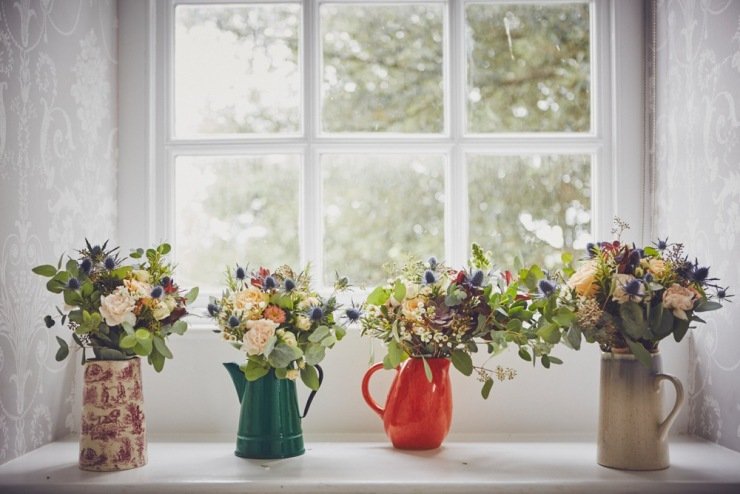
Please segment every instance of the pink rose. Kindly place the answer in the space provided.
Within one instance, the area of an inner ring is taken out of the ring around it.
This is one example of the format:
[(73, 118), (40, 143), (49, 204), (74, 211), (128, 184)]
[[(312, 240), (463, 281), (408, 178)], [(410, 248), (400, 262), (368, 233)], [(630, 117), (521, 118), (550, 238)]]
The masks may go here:
[(675, 317), (686, 321), (688, 317), (685, 311), (693, 309), (695, 301), (697, 300), (698, 296), (697, 291), (676, 284), (674, 284), (663, 293), (663, 306), (665, 309), (672, 310)]
[(267, 343), (275, 334), (278, 324), (268, 319), (248, 320), (246, 324), (248, 330), (244, 333), (242, 349), (249, 355), (258, 355), (262, 354)]

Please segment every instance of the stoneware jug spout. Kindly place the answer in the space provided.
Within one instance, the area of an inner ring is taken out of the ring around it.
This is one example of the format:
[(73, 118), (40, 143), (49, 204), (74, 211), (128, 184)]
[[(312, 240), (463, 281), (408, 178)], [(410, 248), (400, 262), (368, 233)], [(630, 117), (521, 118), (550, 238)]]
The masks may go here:
[(223, 363), (224, 366), (229, 373), (231, 377), (235, 387), (238, 397), (240, 403), (241, 403), (245, 390), (247, 381), (242, 370), (239, 365), (233, 362)]

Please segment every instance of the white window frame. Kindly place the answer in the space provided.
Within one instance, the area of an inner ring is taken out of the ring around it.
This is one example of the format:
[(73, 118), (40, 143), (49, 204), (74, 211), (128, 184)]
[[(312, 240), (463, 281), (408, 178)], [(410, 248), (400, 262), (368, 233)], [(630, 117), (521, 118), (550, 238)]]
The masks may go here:
[[(634, 241), (639, 242), (650, 227), (642, 206), (648, 198), (643, 179), (642, 104), (643, 97), (642, 4), (639, 0), (591, 0), (591, 131), (587, 133), (523, 133), (465, 134), (465, 57), (453, 55), (464, 53), (463, 25), (465, 5), (483, 0), (399, 0), (381, 3), (441, 3), (446, 6), (445, 25), (445, 134), (323, 134), (319, 131), (320, 77), (319, 5), (326, 3), (374, 3), (374, 0), (302, 0), (302, 49), (300, 66), (305, 68), (303, 82), (302, 136), (288, 135), (192, 139), (175, 139), (172, 119), (174, 34), (172, 14), (176, 5), (207, 3), (202, 0), (119, 2), (119, 38), (127, 43), (119, 43), (119, 133), (119, 235), (124, 249), (174, 238), (174, 162), (176, 154), (225, 155), (250, 155), (274, 152), (303, 154), (299, 216), (301, 263), (311, 262), (317, 274), (323, 273), (320, 154), (345, 151), (360, 152), (432, 152), (436, 150), (446, 153), (445, 258), (451, 265), (462, 265), (468, 256), (468, 236), (466, 152), (493, 154), (575, 153), (592, 155), (592, 233), (595, 238), (609, 238), (612, 219), (616, 214), (632, 224)], [(220, 0), (214, 3), (295, 3), (284, 0)], [(554, 0), (504, 0), (498, 3), (543, 3)]]

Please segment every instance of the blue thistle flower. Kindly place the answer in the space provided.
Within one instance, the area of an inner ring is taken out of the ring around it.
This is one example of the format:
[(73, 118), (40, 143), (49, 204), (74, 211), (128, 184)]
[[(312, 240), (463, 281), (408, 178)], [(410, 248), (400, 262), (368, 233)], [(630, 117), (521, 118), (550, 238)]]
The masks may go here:
[(296, 284), (295, 283), (292, 279), (288, 278), (289, 279), (286, 279), (284, 284), (285, 288), (286, 291), (289, 292), (295, 289), (296, 288)]
[(484, 280), (484, 274), (482, 270), (476, 270), (473, 275), (471, 279), (471, 284), (475, 286), (481, 286)]
[(317, 307), (315, 307), (311, 309), (310, 314), (310, 319), (316, 321), (320, 320), (323, 316), (323, 312), (321, 308)]
[(428, 284), (432, 284), (436, 282), (436, 277), (433, 271), (429, 270), (426, 270), (424, 274), (424, 281)]
[(164, 276), (160, 281), (160, 285), (163, 286), (167, 286), (172, 281), (170, 277), (168, 276)]
[(554, 293), (557, 287), (555, 283), (551, 281), (546, 279), (541, 279), (538, 284), (538, 288), (542, 295), (546, 297)]
[(85, 275), (89, 275), (92, 269), (92, 263), (91, 259), (87, 258), (85, 258), (81, 261), (80, 265), (80, 269)]
[(589, 258), (593, 258), (596, 254), (596, 251), (597, 245), (592, 242), (588, 242), (586, 246), (586, 250), (589, 257)]
[(701, 267), (695, 266), (691, 274), (691, 279), (696, 282), (701, 284), (707, 280), (709, 273), (709, 267)]
[(228, 322), (231, 327), (235, 327), (239, 326), (240, 322), (239, 318), (233, 315), (229, 318)]
[(658, 239), (658, 241), (653, 243), (658, 249), (662, 251), (666, 249), (670, 245), (668, 242), (668, 238), (667, 236), (665, 240)]
[(642, 295), (642, 284), (640, 280), (636, 279), (627, 282), (624, 286), (624, 292), (630, 296), (638, 297)]
[(105, 258), (104, 263), (104, 267), (108, 270), (112, 270), (115, 268), (116, 264), (115, 259), (113, 259), (113, 258), (109, 256)]
[(157, 299), (161, 297), (163, 294), (163, 288), (160, 286), (155, 286), (152, 290), (150, 294), (151, 298)]
[(647, 273), (644, 277), (644, 281), (647, 283), (649, 283), (653, 281), (654, 279), (653, 275), (651, 273)]
[(213, 303), (209, 303), (207, 306), (207, 310), (210, 316), (215, 317), (220, 313), (220, 308), (217, 304)]
[(246, 276), (246, 273), (243, 267), (237, 266), (237, 268), (235, 272), (235, 275), (238, 280), (244, 280)]
[(277, 285), (276, 281), (275, 280), (272, 276), (267, 276), (264, 281), (264, 288), (267, 289), (274, 289)]
[(433, 256), (428, 259), (428, 264), (431, 270), (432, 269), (433, 270), (437, 268), (438, 262), (436, 258), (436, 257)]
[(93, 258), (95, 258), (99, 256), (102, 252), (102, 248), (98, 245), (94, 245), (90, 250), (90, 253)]
[(74, 290), (76, 290), (80, 288), (80, 283), (78, 279), (74, 277), (73, 277), (68, 280), (67, 284), (67, 288)]
[(352, 307), (346, 310), (345, 314), (348, 320), (352, 322), (356, 322), (361, 316), (361, 312), (358, 308)]

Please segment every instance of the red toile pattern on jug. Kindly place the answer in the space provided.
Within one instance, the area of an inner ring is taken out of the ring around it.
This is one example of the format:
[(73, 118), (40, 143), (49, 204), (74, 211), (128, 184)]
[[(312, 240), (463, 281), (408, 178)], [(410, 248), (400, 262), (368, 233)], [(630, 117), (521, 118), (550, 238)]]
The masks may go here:
[(146, 441), (140, 361), (137, 357), (129, 360), (109, 361), (88, 361), (85, 367), (79, 465), (82, 470), (105, 471), (125, 470), (145, 465), (147, 461)]

